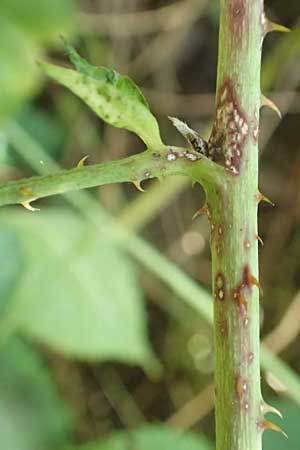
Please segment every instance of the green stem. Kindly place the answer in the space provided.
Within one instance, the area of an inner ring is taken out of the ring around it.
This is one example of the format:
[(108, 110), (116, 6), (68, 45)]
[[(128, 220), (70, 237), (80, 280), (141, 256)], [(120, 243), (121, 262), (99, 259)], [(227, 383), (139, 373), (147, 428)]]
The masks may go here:
[(218, 72), (216, 108), (216, 117), (209, 143), (209, 152), (212, 159), (225, 167), (230, 176), (221, 184), (206, 188), (208, 213), (211, 225), (211, 238), (214, 308), (216, 415), (216, 450), (260, 450), (262, 430), (259, 349), (259, 291), (257, 285), (258, 269), (257, 215), (258, 193), (258, 126), (260, 103), (260, 74), (262, 27), (262, 0), (221, 0)]
[[(144, 180), (159, 177), (174, 175), (186, 175), (192, 177), (197, 173), (197, 177), (201, 179), (204, 184), (218, 177), (222, 169), (210, 160), (192, 151), (173, 147), (168, 147), (165, 152), (157, 153), (148, 150), (140, 154), (122, 159), (89, 166), (84, 166), (47, 175), (37, 176), (7, 183), (4, 185), (0, 186), (0, 206), (19, 203), (23, 204), (27, 204), (37, 199), (49, 196), (112, 183), (123, 182), (128, 182), (139, 183)], [(172, 158), (168, 158), (171, 154)], [(191, 157), (195, 159), (189, 159)]]
[[(98, 202), (87, 191), (80, 191), (75, 195), (69, 194), (65, 195), (66, 200), (91, 224), (96, 226), (105, 223), (99, 231), (107, 238), (114, 240), (143, 265), (189, 306), (194, 309), (196, 313), (211, 325), (213, 321), (211, 295), (163, 255), (149, 243), (133, 233), (134, 227), (129, 230), (111, 217), (103, 210)], [(16, 123), (11, 123), (8, 134), (10, 143), (21, 157), (35, 170), (41, 173), (45, 168), (58, 169), (57, 165), (41, 146), (21, 127)], [(262, 345), (261, 350), (261, 365), (263, 370), (272, 372), (287, 388), (286, 394), (300, 405), (300, 384), (299, 377), (279, 358)], [(44, 165), (39, 164), (40, 159), (44, 161)], [(9, 325), (8, 335), (12, 331)], [(3, 335), (3, 322), (1, 326)]]

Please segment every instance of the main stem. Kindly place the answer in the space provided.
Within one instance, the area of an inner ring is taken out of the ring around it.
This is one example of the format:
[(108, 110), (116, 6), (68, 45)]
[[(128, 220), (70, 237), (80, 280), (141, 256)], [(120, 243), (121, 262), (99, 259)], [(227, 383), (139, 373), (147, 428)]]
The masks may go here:
[(206, 188), (208, 216), (210, 218), (214, 304), (215, 368), (216, 406), (216, 450), (261, 450), (261, 436), (263, 428), (263, 411), (260, 386), (259, 337), (258, 241), (257, 225), (258, 183), (258, 128), (260, 101), (260, 75), (263, 5), (261, 0), (221, 0), (217, 89), (216, 106), (216, 116), (209, 144), (210, 157), (227, 169), (227, 179), (221, 184)]

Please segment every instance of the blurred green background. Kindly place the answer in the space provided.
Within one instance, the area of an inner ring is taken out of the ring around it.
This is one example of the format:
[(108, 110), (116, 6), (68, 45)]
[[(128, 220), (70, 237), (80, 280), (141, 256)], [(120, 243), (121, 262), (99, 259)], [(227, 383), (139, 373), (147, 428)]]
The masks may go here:
[[(214, 448), (213, 385), (213, 350), (211, 326), (202, 318), (210, 287), (209, 229), (205, 217), (192, 222), (191, 217), (204, 201), (203, 192), (180, 177), (161, 182), (144, 182), (146, 193), (138, 193), (131, 184), (105, 186), (98, 189), (38, 201), (41, 212), (33, 214), (18, 207), (2, 208), (0, 226), (0, 449), (7, 450), (208, 450)], [(167, 115), (180, 117), (204, 135), (208, 135), (213, 114), (216, 73), (218, 25), (218, 0), (26, 0), (0, 0), (0, 140), (1, 182), (75, 166), (82, 157), (89, 154), (89, 164), (123, 157), (143, 149), (142, 143), (128, 132), (105, 125), (74, 95), (45, 78), (36, 65), (40, 59), (67, 64), (59, 35), (63, 34), (92, 64), (105, 65), (129, 75), (140, 85), (160, 123), (164, 141), (176, 145), (183, 143), (168, 120)], [(300, 390), (300, 227), (300, 157), (299, 136), (300, 102), (300, 6), (297, 0), (283, 1), (265, 1), (269, 18), (292, 28), (291, 34), (271, 34), (264, 43), (262, 81), (263, 92), (275, 100), (282, 112), (282, 121), (270, 110), (262, 110), (260, 138), (261, 164), (260, 189), (275, 202), (276, 207), (261, 206), (259, 220), (264, 246), (260, 248), (260, 276), (264, 290), (261, 306), (261, 331), (265, 344), (279, 359), (264, 354), (262, 378), (264, 398), (283, 412), (285, 421), (274, 419), (289, 435), (289, 439), (271, 431), (264, 434), (264, 449), (299, 450)], [(198, 316), (192, 306), (195, 297), (200, 306)], [(124, 230), (131, 230), (131, 239), (124, 238)]]

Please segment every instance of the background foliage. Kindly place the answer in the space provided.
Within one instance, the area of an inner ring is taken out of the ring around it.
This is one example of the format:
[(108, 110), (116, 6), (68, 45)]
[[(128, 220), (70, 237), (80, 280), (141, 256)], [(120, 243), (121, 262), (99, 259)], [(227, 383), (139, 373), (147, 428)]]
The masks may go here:
[[(204, 200), (200, 187), (192, 189), (185, 179), (176, 178), (145, 183), (146, 194), (137, 193), (132, 185), (112, 185), (62, 197), (50, 198), (39, 202), (40, 212), (32, 214), (18, 207), (3, 208), (0, 212), (0, 420), (1, 441), (5, 450), (153, 450), (208, 450), (213, 448), (213, 352), (211, 331), (205, 310), (210, 283), (209, 229), (205, 217), (192, 222), (191, 217)], [(116, 0), (87, 1), (55, 0), (2, 0), (0, 6), (0, 150), (2, 182), (38, 173), (49, 173), (60, 167), (73, 168), (84, 155), (90, 154), (90, 164), (118, 158), (143, 150), (143, 145), (133, 134), (104, 125), (82, 102), (66, 90), (45, 79), (35, 62), (47, 58), (64, 64), (66, 60), (59, 38), (61, 32), (94, 64), (109, 66), (130, 76), (140, 85), (160, 123), (164, 140), (179, 145), (183, 143), (167, 119), (167, 115), (180, 117), (204, 135), (208, 133), (213, 113), (217, 50), (218, 1), (201, 0), (156, 1)], [(266, 244), (261, 249), (261, 280), (265, 291), (261, 306), (261, 330), (266, 346), (280, 357), (283, 365), (265, 358), (263, 377), (264, 397), (284, 413), (284, 423), (277, 422), (288, 432), (289, 440), (271, 432), (265, 433), (265, 448), (297, 450), (299, 445), (297, 428), (300, 412), (299, 340), (300, 308), (300, 272), (299, 121), (300, 49), (299, 30), (300, 8), (296, 0), (290, 0), (288, 9), (280, 1), (265, 1), (269, 17), (295, 29), (291, 34), (269, 36), (264, 49), (262, 87), (278, 104), (283, 114), (281, 121), (269, 111), (262, 111), (260, 142), (261, 154), (261, 190), (274, 200), (276, 208), (262, 207), (260, 213), (260, 233)], [(199, 317), (192, 307), (199, 302)]]

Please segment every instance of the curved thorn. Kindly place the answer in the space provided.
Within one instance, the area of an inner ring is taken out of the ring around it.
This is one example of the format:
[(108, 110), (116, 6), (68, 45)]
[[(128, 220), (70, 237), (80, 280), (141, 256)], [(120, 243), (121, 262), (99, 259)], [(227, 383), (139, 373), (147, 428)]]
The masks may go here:
[(281, 112), (277, 106), (273, 101), (262, 94), (261, 95), (261, 107), (266, 106), (270, 108), (274, 111), (275, 111), (277, 115), (278, 115), (281, 120), (282, 116)]
[(260, 192), (259, 191), (256, 197), (259, 204), (262, 200), (263, 201), (272, 205), (273, 206), (275, 206), (275, 204), (267, 197)]
[(283, 416), (281, 412), (276, 408), (264, 402), (262, 405), (262, 411), (264, 414), (268, 413), (272, 413), (277, 415), (278, 416), (282, 419), (283, 419)]
[(265, 24), (265, 33), (274, 32), (274, 31), (281, 32), (290, 32), (291, 30), (283, 25), (279, 24), (273, 22), (268, 19), (266, 19)]
[(83, 167), (85, 163), (85, 162), (89, 157), (89, 155), (87, 155), (82, 158), (80, 160), (77, 165), (77, 168)]
[(263, 246), (264, 246), (264, 243), (261, 237), (257, 234), (255, 237), (258, 242)]
[(20, 203), (24, 208), (32, 212), (40, 211), (40, 209), (38, 208), (33, 207), (31, 204), (31, 202), (35, 201), (37, 199), (35, 198), (32, 199), (28, 201), (25, 201)]
[(280, 433), (284, 435), (287, 439), (288, 438), (287, 434), (277, 425), (269, 421), (265, 420), (264, 419), (261, 423), (261, 428), (262, 426), (263, 430), (269, 429)]
[(137, 189), (141, 192), (147, 192), (142, 188), (141, 184), (141, 181), (134, 181), (132, 182)]
[(197, 217), (202, 215), (203, 214), (207, 214), (208, 208), (206, 204), (204, 206), (199, 209), (194, 213), (192, 217), (192, 221), (194, 221)]

